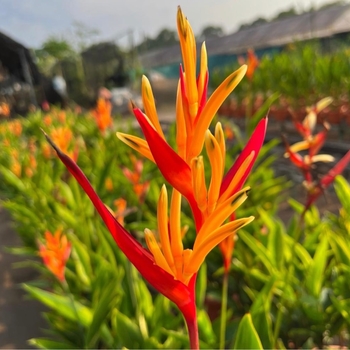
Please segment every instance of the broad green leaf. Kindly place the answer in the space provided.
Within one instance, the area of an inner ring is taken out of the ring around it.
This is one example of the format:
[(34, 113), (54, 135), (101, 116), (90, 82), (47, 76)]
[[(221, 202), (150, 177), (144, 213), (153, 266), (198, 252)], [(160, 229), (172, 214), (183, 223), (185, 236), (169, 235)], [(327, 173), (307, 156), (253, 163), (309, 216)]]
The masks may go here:
[(116, 334), (116, 339), (118, 342), (118, 346), (121, 346), (129, 348), (142, 348), (143, 344), (143, 340), (142, 335), (139, 328), (136, 323), (131, 320), (127, 315), (123, 314), (118, 310), (114, 308), (112, 315), (112, 325), (113, 333)]
[[(28, 292), (35, 298), (41, 302), (48, 307), (52, 309), (60, 315), (69, 319), (75, 321), (79, 322), (85, 326), (89, 326), (92, 320), (93, 315), (91, 310), (77, 301), (74, 301), (74, 307), (72, 304), (72, 300), (67, 296), (59, 295), (42, 290), (41, 289), (24, 284), (23, 288)], [(76, 318), (79, 317), (79, 319)]]
[(263, 349), (263, 347), (258, 334), (254, 326), (251, 315), (248, 313), (243, 317), (238, 327), (236, 338), (234, 344), (233, 349)]
[(306, 281), (306, 285), (310, 293), (317, 299), (321, 291), (322, 286), (324, 277), (324, 271), (328, 258), (327, 249), (328, 251), (328, 240), (327, 235), (323, 235), (321, 242), (318, 244), (317, 249), (310, 268), (307, 275)]
[(203, 341), (204, 341), (208, 344), (215, 344), (216, 340), (216, 338), (215, 334), (213, 330), (211, 321), (206, 311), (202, 310), (198, 310), (197, 315), (198, 327), (200, 336)]
[(3, 181), (7, 183), (13, 187), (20, 192), (24, 192), (26, 191), (26, 187), (20, 178), (19, 178), (11, 171), (4, 166), (0, 164), (0, 173), (3, 179), (0, 181)]

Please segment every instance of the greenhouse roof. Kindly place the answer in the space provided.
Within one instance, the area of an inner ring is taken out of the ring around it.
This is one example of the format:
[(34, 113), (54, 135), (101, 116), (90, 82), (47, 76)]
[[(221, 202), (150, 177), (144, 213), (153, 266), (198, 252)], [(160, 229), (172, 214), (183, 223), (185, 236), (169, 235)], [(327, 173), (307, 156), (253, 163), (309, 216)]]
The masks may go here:
[[(330, 37), (336, 34), (350, 32), (350, 5), (343, 5), (341, 6), (335, 6), (286, 18), (273, 21), (243, 29), (229, 35), (218, 38), (208, 40), (206, 43), (209, 55), (234, 54), (241, 54), (246, 52), (248, 48), (261, 49), (271, 47), (282, 46), (292, 42), (306, 40), (314, 38), (321, 38)], [(150, 51), (140, 55), (140, 60), (144, 66), (150, 68), (169, 64), (181, 61), (181, 54), (178, 45), (166, 48)]]

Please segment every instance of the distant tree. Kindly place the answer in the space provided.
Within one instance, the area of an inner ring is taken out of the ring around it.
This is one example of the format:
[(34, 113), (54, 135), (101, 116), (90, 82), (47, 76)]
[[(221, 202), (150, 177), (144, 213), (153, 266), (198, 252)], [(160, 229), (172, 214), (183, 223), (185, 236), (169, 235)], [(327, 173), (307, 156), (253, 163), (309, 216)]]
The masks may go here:
[(246, 23), (241, 25), (239, 28), (239, 30), (241, 30), (251, 27), (263, 24), (268, 22), (268, 20), (264, 18), (260, 17), (256, 19), (250, 23)]
[(72, 46), (66, 39), (53, 36), (50, 36), (42, 45), (41, 49), (37, 50), (39, 54), (44, 55), (42, 56), (48, 55), (58, 60), (62, 60), (62, 59), (67, 57), (73, 55), (75, 52)]
[(178, 43), (177, 35), (176, 31), (168, 29), (169, 28), (163, 28), (157, 35), (154, 39), (146, 37), (140, 44), (136, 46), (136, 48), (139, 52), (143, 52), (149, 50), (165, 47), (168, 47), (174, 45)]
[(343, 0), (335, 0), (337, 1), (333, 1), (325, 4), (319, 7), (318, 9), (322, 9), (329, 8), (334, 6), (338, 6), (343, 5), (347, 3), (347, 1)]
[(199, 40), (204, 41), (202, 40), (207, 40), (211, 38), (214, 38), (219, 37), (224, 35), (224, 31), (223, 31), (222, 27), (218, 26), (214, 26), (210, 25), (211, 26), (207, 26), (204, 28), (199, 36)]
[(293, 7), (292, 6), (289, 10), (283, 11), (277, 14), (272, 20), (275, 20), (282, 19), (297, 15), (298, 14), (295, 8)]

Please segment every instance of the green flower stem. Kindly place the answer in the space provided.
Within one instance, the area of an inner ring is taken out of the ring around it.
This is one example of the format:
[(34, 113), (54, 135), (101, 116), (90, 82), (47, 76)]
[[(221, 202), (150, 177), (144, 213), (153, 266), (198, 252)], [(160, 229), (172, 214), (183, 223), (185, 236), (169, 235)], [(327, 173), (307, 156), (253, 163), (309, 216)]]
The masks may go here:
[(225, 349), (226, 329), (227, 309), (227, 303), (228, 297), (227, 299), (228, 289), (228, 271), (225, 270), (223, 278), (222, 296), (221, 303), (220, 327), (220, 338), (219, 349)]

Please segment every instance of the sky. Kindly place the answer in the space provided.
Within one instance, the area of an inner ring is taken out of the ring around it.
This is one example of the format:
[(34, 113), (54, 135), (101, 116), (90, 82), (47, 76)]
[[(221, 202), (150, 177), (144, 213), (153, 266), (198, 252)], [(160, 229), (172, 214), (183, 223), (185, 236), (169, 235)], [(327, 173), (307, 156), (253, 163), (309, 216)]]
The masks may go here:
[(38, 48), (50, 35), (70, 37), (73, 22), (78, 21), (101, 32), (95, 41), (114, 40), (121, 45), (126, 45), (126, 41), (131, 38), (125, 34), (132, 32), (134, 41), (139, 42), (144, 36), (153, 37), (163, 28), (176, 29), (176, 6), (180, 5), (191, 24), (195, 34), (199, 34), (204, 27), (208, 25), (221, 26), (227, 35), (237, 30), (240, 24), (250, 22), (258, 17), (271, 18), (278, 13), (294, 6), (298, 11), (308, 9), (312, 6), (317, 7), (331, 0), (0, 0), (1, 7), (0, 18), (0, 30), (27, 47)]

